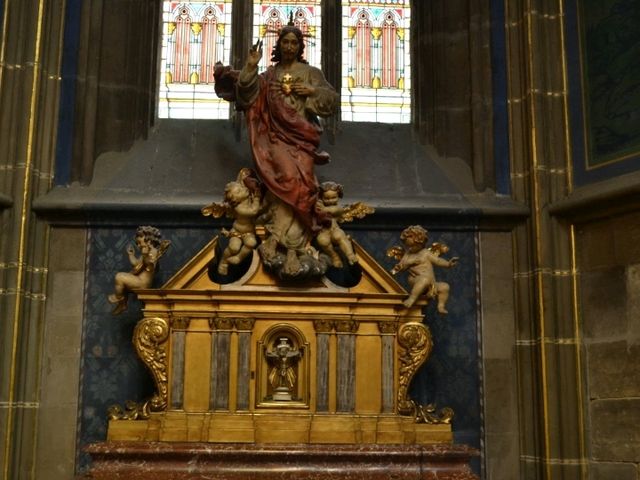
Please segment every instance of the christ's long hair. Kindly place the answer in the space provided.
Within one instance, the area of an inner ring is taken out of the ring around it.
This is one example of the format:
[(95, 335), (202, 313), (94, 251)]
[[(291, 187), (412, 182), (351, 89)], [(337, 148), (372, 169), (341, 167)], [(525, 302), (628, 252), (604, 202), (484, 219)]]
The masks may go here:
[(303, 57), (304, 50), (305, 46), (304, 40), (304, 36), (301, 30), (294, 26), (290, 25), (286, 25), (280, 30), (279, 34), (278, 39), (273, 49), (272, 54), (271, 61), (276, 63), (281, 61), (281, 52), (280, 48), (282, 39), (286, 34), (290, 33), (294, 33), (299, 43), (299, 48), (297, 56), (297, 61), (303, 63), (308, 63)]

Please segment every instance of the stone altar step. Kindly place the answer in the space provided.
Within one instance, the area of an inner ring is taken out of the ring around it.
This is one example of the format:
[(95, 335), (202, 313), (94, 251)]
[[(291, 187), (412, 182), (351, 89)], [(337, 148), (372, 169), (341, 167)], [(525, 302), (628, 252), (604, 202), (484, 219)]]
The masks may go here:
[(89, 445), (85, 450), (91, 455), (93, 461), (90, 469), (82, 478), (96, 480), (258, 480), (444, 480), (479, 480), (469, 467), (469, 460), (478, 455), (479, 451), (464, 445), (372, 445), (246, 444), (178, 443), (148, 442), (107, 442)]

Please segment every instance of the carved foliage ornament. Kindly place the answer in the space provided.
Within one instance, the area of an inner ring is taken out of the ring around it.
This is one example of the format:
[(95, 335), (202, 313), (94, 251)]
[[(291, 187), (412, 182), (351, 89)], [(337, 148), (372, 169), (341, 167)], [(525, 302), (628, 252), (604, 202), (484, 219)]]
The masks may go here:
[(352, 333), (352, 334), (357, 332), (359, 327), (359, 323), (354, 320), (337, 320), (334, 325), (335, 325), (336, 332), (341, 333)]
[(229, 331), (235, 329), (239, 331), (248, 332), (252, 331), (255, 324), (255, 318), (247, 317), (237, 318), (217, 317), (209, 318), (209, 327), (213, 330)]
[(125, 409), (117, 405), (110, 407), (108, 413), (110, 419), (123, 419), (127, 420), (148, 419), (151, 412), (162, 411), (166, 409), (168, 401), (168, 385), (166, 355), (170, 329), (167, 320), (157, 317), (149, 317), (141, 320), (136, 326), (133, 337), (134, 346), (139, 356), (151, 372), (156, 386), (156, 393), (149, 399), (139, 404), (132, 401), (126, 402)]
[(435, 405), (431, 404), (424, 406), (419, 405), (408, 397), (408, 389), (414, 376), (418, 369), (428, 359), (433, 347), (433, 343), (429, 329), (421, 323), (415, 322), (409, 322), (401, 326), (398, 331), (397, 339), (399, 346), (399, 384), (397, 402), (399, 415), (412, 415), (416, 423), (439, 424), (449, 424), (454, 415), (453, 409), (446, 407), (439, 412), (437, 412)]
[(381, 334), (395, 334), (397, 330), (399, 324), (395, 321), (379, 321), (378, 324), (379, 330)]
[(331, 320), (323, 319), (318, 319), (313, 321), (314, 327), (316, 333), (331, 333), (335, 326), (335, 322)]
[(413, 409), (412, 401), (408, 397), (408, 388), (419, 367), (425, 362), (431, 352), (433, 345), (430, 332), (426, 326), (421, 323), (415, 322), (409, 322), (400, 327), (397, 335), (397, 339), (399, 346), (399, 384), (397, 401), (398, 409), (398, 413), (406, 415), (412, 413)]

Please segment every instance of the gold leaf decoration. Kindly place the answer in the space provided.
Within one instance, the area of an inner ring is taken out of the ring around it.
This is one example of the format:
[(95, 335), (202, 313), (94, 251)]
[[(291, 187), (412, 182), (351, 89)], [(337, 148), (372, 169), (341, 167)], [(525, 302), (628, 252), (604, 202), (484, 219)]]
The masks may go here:
[(246, 317), (244, 318), (238, 318), (234, 320), (235, 326), (238, 331), (252, 331), (255, 324), (255, 318), (250, 318)]
[(314, 328), (317, 334), (318, 333), (329, 333), (333, 330), (334, 326), (334, 321), (326, 319), (318, 319), (313, 321)]
[(336, 332), (343, 333), (356, 333), (359, 327), (359, 323), (354, 320), (337, 320), (334, 325), (335, 325)]
[(211, 216), (214, 218), (220, 218), (223, 216), (228, 215), (229, 211), (226, 205), (213, 202), (209, 205), (202, 207), (201, 212), (203, 216)]
[(399, 384), (397, 398), (397, 403), (398, 413), (405, 415), (411, 414), (414, 409), (414, 404), (408, 397), (408, 389), (413, 378), (418, 369), (426, 360), (430, 354), (433, 347), (433, 343), (429, 329), (421, 323), (415, 322), (409, 322), (402, 325), (398, 330), (397, 339), (399, 346)]
[(157, 317), (151, 317), (142, 319), (136, 326), (133, 337), (134, 346), (139, 357), (151, 372), (156, 386), (156, 393), (149, 399), (143, 402), (127, 401), (124, 408), (119, 405), (111, 405), (107, 411), (109, 420), (145, 420), (150, 417), (150, 413), (165, 410), (168, 403), (168, 385), (166, 360), (169, 335), (170, 330), (168, 322), (164, 319)]
[(358, 202), (348, 206), (344, 211), (341, 216), (339, 220), (341, 222), (352, 222), (355, 218), (362, 219), (367, 215), (375, 212), (374, 208), (362, 202)]
[(386, 252), (386, 256), (392, 258), (393, 258), (398, 261), (400, 261), (404, 255), (405, 251), (403, 247), (399, 246), (394, 246), (389, 248)]
[(161, 411), (167, 408), (168, 394), (167, 365), (166, 362), (168, 338), (170, 329), (168, 323), (165, 319), (157, 317), (149, 317), (142, 320), (138, 323), (134, 331), (133, 343), (138, 355), (151, 372), (156, 386), (156, 392), (148, 402), (148, 411)]
[(392, 334), (396, 333), (396, 332), (398, 325), (396, 321), (381, 321), (379, 322), (378, 323), (378, 327), (381, 334)]
[(434, 404), (430, 404), (423, 406), (419, 405), (413, 401), (412, 402), (415, 411), (413, 412), (415, 423), (438, 424), (450, 424), (452, 419), (454, 416), (454, 411), (449, 407), (444, 407), (438, 412)]

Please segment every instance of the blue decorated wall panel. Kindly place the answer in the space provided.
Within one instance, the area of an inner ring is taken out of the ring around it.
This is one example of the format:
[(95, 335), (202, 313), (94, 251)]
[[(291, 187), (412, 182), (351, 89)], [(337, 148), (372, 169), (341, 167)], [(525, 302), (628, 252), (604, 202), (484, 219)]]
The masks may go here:
[[(140, 401), (151, 395), (153, 388), (151, 377), (135, 354), (131, 340), (135, 324), (140, 317), (141, 303), (135, 300), (130, 301), (128, 311), (117, 317), (111, 316), (112, 305), (107, 302), (107, 295), (112, 292), (114, 275), (129, 266), (125, 249), (133, 240), (135, 230), (134, 226), (125, 228), (95, 228), (90, 231), (87, 260), (86, 291), (82, 346), (82, 366), (77, 450), (80, 470), (87, 466), (88, 458), (81, 450), (86, 444), (106, 440), (108, 406), (131, 400)], [(452, 290), (446, 317), (436, 313), (434, 304), (425, 309), (425, 321), (433, 333), (435, 345), (431, 358), (416, 375), (411, 392), (412, 396), (422, 404), (435, 402), (439, 408), (446, 406), (452, 407), (456, 413), (453, 424), (455, 442), (480, 446), (481, 428), (480, 405), (480, 379), (477, 278), (477, 234), (473, 232), (451, 232), (431, 231), (430, 241), (445, 242), (450, 248), (450, 254), (461, 257), (460, 263), (453, 269), (437, 269), (438, 280), (450, 283)], [(153, 286), (158, 288), (175, 273), (217, 233), (213, 230), (174, 228), (161, 228), (164, 237), (172, 241), (172, 247), (163, 258)], [(351, 235), (389, 271), (396, 261), (385, 256), (387, 248), (399, 244), (400, 230), (353, 231)], [(401, 273), (399, 279), (407, 288), (406, 279)]]

